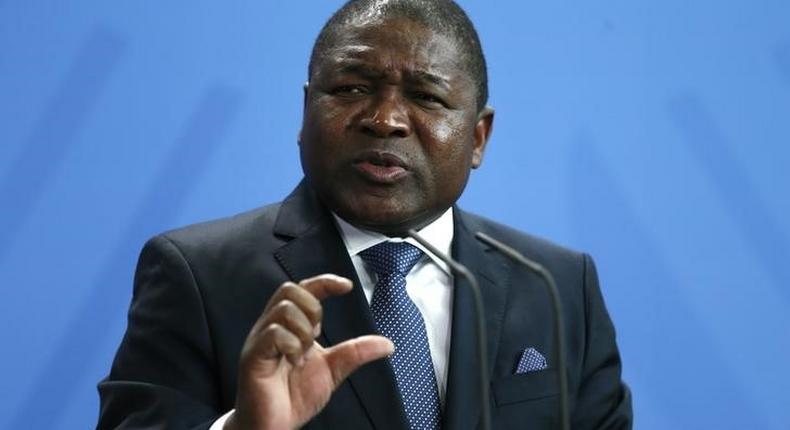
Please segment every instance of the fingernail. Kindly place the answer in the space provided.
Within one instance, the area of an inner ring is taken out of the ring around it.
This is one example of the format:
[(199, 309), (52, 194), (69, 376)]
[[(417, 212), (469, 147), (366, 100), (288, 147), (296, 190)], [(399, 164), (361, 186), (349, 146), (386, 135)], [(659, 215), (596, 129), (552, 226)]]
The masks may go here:
[(313, 331), (313, 335), (314, 337), (318, 337), (320, 335), (321, 331), (321, 324), (320, 322), (314, 326)]

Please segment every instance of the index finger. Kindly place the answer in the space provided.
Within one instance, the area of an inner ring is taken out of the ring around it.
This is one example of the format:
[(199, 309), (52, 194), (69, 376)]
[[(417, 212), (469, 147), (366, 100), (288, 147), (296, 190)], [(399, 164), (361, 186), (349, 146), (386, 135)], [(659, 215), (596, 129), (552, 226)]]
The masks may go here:
[(300, 286), (309, 292), (319, 300), (322, 300), (330, 296), (342, 295), (350, 291), (353, 287), (352, 281), (344, 277), (331, 274), (324, 274), (303, 280), (299, 284)]

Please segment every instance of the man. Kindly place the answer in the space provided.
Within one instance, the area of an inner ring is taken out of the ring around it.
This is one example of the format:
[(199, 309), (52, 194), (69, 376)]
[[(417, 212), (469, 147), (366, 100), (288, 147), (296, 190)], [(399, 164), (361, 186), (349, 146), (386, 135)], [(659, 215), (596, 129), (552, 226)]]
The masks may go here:
[[(631, 428), (630, 395), (620, 379), (620, 362), (610, 321), (601, 297), (591, 259), (465, 212), (453, 206), (465, 187), (470, 169), (480, 166), (493, 121), (493, 110), (488, 107), (485, 65), (476, 31), (462, 10), (452, 1), (402, 0), (362, 0), (349, 2), (332, 17), (319, 34), (311, 57), (299, 145), (305, 179), (284, 202), (227, 219), (170, 232), (150, 240), (141, 253), (127, 331), (108, 377), (98, 385), (102, 401), (99, 428), (224, 428), (228, 429), (345, 428), (477, 428), (480, 418), (471, 294), (464, 288), (453, 289), (453, 277), (435, 256), (401, 238), (412, 228), (470, 268), (480, 281), (483, 294), (490, 364), (492, 417), (494, 428), (556, 428), (556, 369), (548, 296), (536, 277), (474, 240), (474, 232), (481, 231), (505, 241), (555, 273), (566, 313), (567, 363), (573, 428)], [(383, 266), (403, 263), (404, 269), (388, 269)]]

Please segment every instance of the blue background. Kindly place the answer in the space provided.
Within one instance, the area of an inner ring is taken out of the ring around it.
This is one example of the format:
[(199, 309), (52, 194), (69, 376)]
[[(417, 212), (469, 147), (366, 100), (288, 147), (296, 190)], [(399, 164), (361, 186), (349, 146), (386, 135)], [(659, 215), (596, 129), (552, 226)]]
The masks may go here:
[[(637, 429), (790, 429), (790, 171), (790, 1), (774, 0), (496, 2), (462, 1), (478, 27), (489, 62), (492, 105), (498, 109), (494, 132), (483, 168), (474, 173), (461, 204), (466, 208), (592, 254), (597, 260), (605, 296), (618, 329), (626, 379), (633, 389)], [(135, 2), (0, 0), (0, 330), (2, 370), (0, 428), (92, 428), (97, 415), (96, 382), (106, 373), (123, 332), (136, 256), (147, 237), (163, 230), (237, 212), (282, 198), (300, 179), (296, 141), (301, 119), (302, 86), (312, 39), (339, 1)]]

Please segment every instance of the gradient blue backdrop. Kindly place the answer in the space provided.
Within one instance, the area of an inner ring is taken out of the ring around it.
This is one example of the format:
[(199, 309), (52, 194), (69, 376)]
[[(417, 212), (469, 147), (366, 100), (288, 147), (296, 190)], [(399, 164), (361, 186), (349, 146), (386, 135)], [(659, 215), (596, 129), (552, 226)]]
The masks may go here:
[[(462, 0), (478, 27), (489, 62), (492, 105), (498, 109), (494, 132), (483, 168), (475, 172), (461, 203), (466, 208), (593, 254), (598, 263), (605, 295), (618, 330), (626, 380), (633, 389), (637, 429), (790, 429), (790, 172), (790, 3), (784, 0), (535, 2)], [(314, 36), (339, 1), (135, 2), (0, 0), (0, 342), (3, 373), (0, 391), (0, 428), (92, 428), (97, 415), (96, 382), (106, 373), (123, 332), (136, 255), (147, 237), (163, 230), (248, 209), (283, 197), (301, 178), (296, 145), (307, 59)]]

